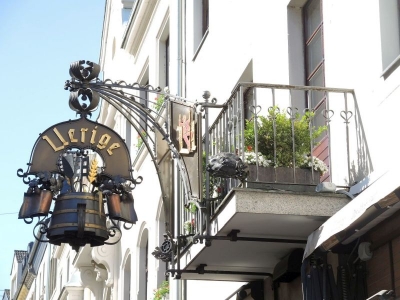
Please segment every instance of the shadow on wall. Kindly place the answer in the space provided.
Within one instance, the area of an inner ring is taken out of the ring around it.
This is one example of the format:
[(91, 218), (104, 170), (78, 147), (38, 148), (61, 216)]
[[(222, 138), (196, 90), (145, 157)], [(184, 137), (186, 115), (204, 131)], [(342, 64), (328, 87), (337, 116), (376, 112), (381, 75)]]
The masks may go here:
[(349, 177), (350, 176), (348, 184), (352, 183), (352, 185), (356, 184), (362, 180), (367, 176), (374, 170), (372, 162), (362, 121), (357, 101), (355, 101), (355, 127), (357, 131), (355, 136), (356, 136), (357, 157), (357, 161), (351, 161), (349, 173)]

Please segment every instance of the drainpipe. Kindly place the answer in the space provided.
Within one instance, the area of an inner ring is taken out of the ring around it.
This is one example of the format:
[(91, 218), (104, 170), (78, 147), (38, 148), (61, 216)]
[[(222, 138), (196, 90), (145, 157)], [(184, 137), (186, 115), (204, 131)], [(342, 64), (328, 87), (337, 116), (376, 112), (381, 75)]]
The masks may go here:
[[(180, 212), (181, 208), (180, 204), (181, 200), (181, 195), (180, 190), (182, 186), (179, 181), (180, 175), (179, 169), (175, 161), (174, 164), (175, 165), (174, 172), (174, 193), (173, 191), (174, 197), (174, 214), (175, 218), (174, 227), (174, 239), (178, 246), (176, 260), (172, 263), (174, 263), (174, 268), (179, 270), (180, 268), (179, 242), (179, 238), (181, 222), (180, 221), (181, 216)], [(178, 300), (184, 299), (181, 296), (181, 280), (174, 280), (171, 276), (169, 279), (170, 286), (173, 286), (174, 292), (171, 296), (171, 299)]]
[(182, 0), (177, 0), (177, 90), (178, 96), (182, 96)]
[[(176, 91), (178, 96), (182, 96), (182, 31), (182, 0), (176, 0), (177, 24), (176, 30), (177, 38), (177, 87)], [(174, 178), (175, 183), (174, 186), (174, 200), (175, 204), (174, 210), (175, 214), (174, 231), (174, 237), (178, 243), (178, 238), (180, 231), (181, 222), (180, 221), (180, 203), (182, 199), (179, 194), (182, 187), (179, 183), (179, 172), (178, 167), (176, 162), (174, 162), (175, 167)], [(174, 300), (185, 300), (184, 296), (182, 292), (183, 280), (171, 280), (172, 278), (170, 276), (170, 286), (173, 286), (175, 293), (172, 294)], [(175, 261), (175, 268), (180, 269), (179, 261)], [(179, 260), (181, 256), (177, 255), (177, 259)]]

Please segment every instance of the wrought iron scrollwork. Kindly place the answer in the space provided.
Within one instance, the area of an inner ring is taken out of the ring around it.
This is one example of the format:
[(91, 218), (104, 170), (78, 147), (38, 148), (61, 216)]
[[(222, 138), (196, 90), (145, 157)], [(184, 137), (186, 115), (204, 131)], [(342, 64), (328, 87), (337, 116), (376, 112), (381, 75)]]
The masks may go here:
[[(45, 240), (41, 238), (44, 234), (46, 234), (48, 229), (48, 225), (49, 219), (44, 219), (40, 220), (39, 218), (39, 220), (33, 229), (33, 235), (35, 239), (39, 242), (49, 242), (49, 240)], [(40, 233), (40, 237), (39, 238), (35, 232), (38, 227), (38, 233)]]
[(341, 111), (340, 114), (341, 117), (344, 121), (344, 123), (348, 124), (350, 119), (351, 119), (353, 115), (352, 111)]
[[(81, 60), (71, 63), (69, 72), (72, 78), (66, 81), (64, 88), (69, 89), (70, 93), (69, 104), (70, 108), (78, 113), (83, 114), (89, 114), (97, 108), (99, 103), (100, 98), (99, 94), (88, 87), (88, 83), (93, 80), (97, 80), (97, 78), (100, 72), (100, 66), (90, 61)], [(89, 102), (88, 104), (85, 102)]]
[(156, 259), (159, 259), (165, 262), (169, 262), (172, 261), (173, 256), (176, 254), (177, 246), (175, 242), (173, 240), (172, 235), (168, 232), (164, 234), (165, 239), (163, 243), (162, 243), (160, 247), (156, 247), (152, 254)]
[(118, 223), (111, 219), (110, 219), (112, 226), (108, 227), (107, 229), (109, 237), (110, 238), (114, 241), (108, 241), (110, 242), (105, 241), (104, 244), (109, 245), (113, 245), (117, 244), (120, 240), (122, 236), (122, 232)]
[(98, 77), (98, 75), (100, 72), (100, 66), (97, 64), (90, 61), (80, 60), (74, 62), (70, 64), (70, 76), (79, 80), (83, 82), (85, 81), (88, 82)]

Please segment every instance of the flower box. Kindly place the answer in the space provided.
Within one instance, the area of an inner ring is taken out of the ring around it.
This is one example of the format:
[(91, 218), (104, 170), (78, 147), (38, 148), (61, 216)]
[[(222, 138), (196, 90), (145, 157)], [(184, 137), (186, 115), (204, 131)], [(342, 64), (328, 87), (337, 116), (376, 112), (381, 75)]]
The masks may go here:
[[(258, 166), (258, 181), (263, 182), (274, 183), (272, 182), (285, 183), (310, 184), (318, 184), (320, 181), (320, 176), (319, 172), (314, 171), (314, 175), (311, 169), (295, 168), (295, 177), (293, 173), (293, 168), (285, 167), (264, 167)], [(246, 181), (250, 181), (254, 182), (257, 181), (257, 169), (256, 165), (248, 165), (249, 174)]]

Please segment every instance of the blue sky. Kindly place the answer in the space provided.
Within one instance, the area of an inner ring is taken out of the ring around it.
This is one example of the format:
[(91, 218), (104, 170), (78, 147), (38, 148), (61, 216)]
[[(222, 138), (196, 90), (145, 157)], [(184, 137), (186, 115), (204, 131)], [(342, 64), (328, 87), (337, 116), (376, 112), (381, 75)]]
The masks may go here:
[(33, 240), (32, 231), (33, 225), (26, 225), (23, 220), (18, 220), (18, 213), (27, 187), (16, 174), (18, 168), (26, 169), (33, 146), (40, 133), (56, 123), (75, 118), (75, 114), (68, 106), (69, 92), (63, 89), (65, 81), (69, 79), (69, 66), (71, 62), (83, 59), (98, 62), (99, 58), (105, 0), (70, 0), (66, 1), (44, 0), (35, 1), (29, 0), (0, 0), (0, 102), (3, 106), (0, 121), (0, 170), (1, 174), (0, 195), (0, 219), (3, 230), (0, 251), (0, 297), (3, 293), (2, 290), (10, 288), (10, 274), (14, 250), (26, 250), (28, 243)]

